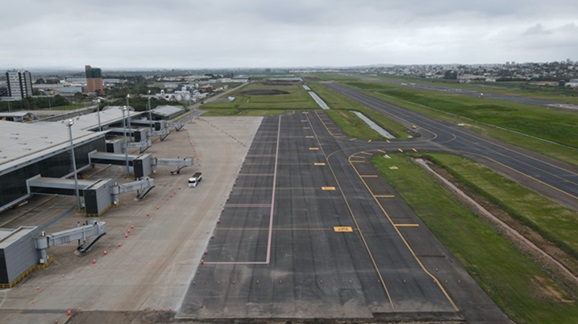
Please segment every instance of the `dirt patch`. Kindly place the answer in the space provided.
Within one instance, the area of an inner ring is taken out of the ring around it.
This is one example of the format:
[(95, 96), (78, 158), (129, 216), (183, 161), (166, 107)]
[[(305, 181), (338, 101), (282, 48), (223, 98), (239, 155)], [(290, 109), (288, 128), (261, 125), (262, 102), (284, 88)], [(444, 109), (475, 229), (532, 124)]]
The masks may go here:
[(552, 279), (536, 276), (532, 280), (533, 284), (544, 294), (548, 296), (553, 299), (566, 303), (572, 303), (572, 300), (565, 297), (558, 287), (558, 286)]
[(291, 94), (287, 91), (274, 89), (270, 90), (249, 90), (241, 92), (239, 93), (242, 95), (282, 95)]
[(353, 121), (348, 115), (343, 112), (339, 112), (342, 116), (351, 122), (353, 122)]

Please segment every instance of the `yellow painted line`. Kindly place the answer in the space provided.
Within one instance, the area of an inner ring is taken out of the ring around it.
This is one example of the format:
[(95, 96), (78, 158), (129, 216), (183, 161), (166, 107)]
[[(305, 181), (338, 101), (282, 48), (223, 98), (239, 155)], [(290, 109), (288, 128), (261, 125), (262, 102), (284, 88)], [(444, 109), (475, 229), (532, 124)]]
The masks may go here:
[[(396, 226), (391, 217), (384, 208), (375, 195), (374, 194), (374, 198), (382, 212), (385, 216), (388, 219), (389, 223), (393, 225), (395, 230), (400, 238), (404, 243), (412, 255), (426, 274), (429, 275), (438, 286), (447, 299), (452, 305), (455, 310), (459, 311), (458, 307), (437, 278), (425, 267), (419, 258), (415, 253), (413, 249), (407, 241), (406, 239)], [(366, 188), (370, 193), (372, 192), (370, 188), (363, 178), (360, 177)], [(390, 303), (393, 307), (393, 303), (390, 296), (387, 290), (386, 291), (390, 300)], [(355, 172), (359, 177), (359, 171), (353, 166)], [(377, 268), (374, 261), (374, 266)], [(367, 243), (366, 247), (367, 249)]]
[(306, 138), (312, 139), (316, 137), (313, 136), (306, 136)]
[(337, 232), (353, 232), (353, 231), (352, 227), (348, 226), (334, 226), (334, 231)]
[(376, 178), (379, 176), (375, 175), (360, 175), (361, 177), (366, 178)]
[(399, 227), (419, 227), (419, 224), (394, 224), (394, 226)]
[(350, 141), (353, 141), (357, 139), (358, 138), (351, 138)]
[(383, 195), (374, 195), (375, 198), (394, 198), (395, 196), (396, 195), (385, 194)]
[(362, 160), (356, 161), (352, 160), (349, 162), (354, 163), (365, 163), (366, 161), (367, 160)]
[(311, 128), (309, 127), (303, 127), (303, 129), (307, 130)]
[(388, 140), (385, 141), (388, 143), (390, 143), (390, 141)]
[(309, 150), (312, 151), (316, 151), (320, 149), (317, 147), (310, 147)]
[(333, 186), (325, 186), (321, 187), (322, 190), (327, 191), (334, 191), (335, 189), (335, 187)]
[(327, 164), (323, 162), (315, 162), (314, 165), (317, 166), (324, 166)]
[(370, 155), (374, 155), (372, 153), (366, 152), (361, 152), (361, 154)]
[(368, 143), (372, 142), (372, 139), (370, 139), (369, 138)]
[(403, 150), (400, 148), (398, 148), (398, 151), (402, 153), (403, 153)]
[(383, 153), (384, 153), (384, 154), (388, 152), (385, 151), (380, 149), (380, 150), (377, 151)]
[(416, 152), (418, 151), (414, 148), (411, 149), (415, 152)]

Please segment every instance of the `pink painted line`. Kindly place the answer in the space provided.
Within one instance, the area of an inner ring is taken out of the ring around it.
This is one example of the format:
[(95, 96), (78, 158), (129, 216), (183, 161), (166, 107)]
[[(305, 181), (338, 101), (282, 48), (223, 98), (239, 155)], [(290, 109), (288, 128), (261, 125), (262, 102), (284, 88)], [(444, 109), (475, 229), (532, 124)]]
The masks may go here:
[(274, 205), (275, 201), (276, 183), (278, 167), (279, 141), (280, 143), (280, 132), (281, 120), (282, 116), (279, 116), (276, 145), (275, 162), (273, 179), (272, 196), (271, 202), (270, 219), (269, 229), (268, 242), (266, 264), (270, 264), (271, 247), (273, 228)]
[(276, 183), (278, 164), (279, 145), (280, 137), (280, 133), (281, 117), (280, 115), (278, 125), (276, 147), (276, 151), (275, 155), (270, 155), (275, 157), (275, 163), (273, 177), (273, 182), (271, 204), (237, 204), (225, 205), (225, 207), (270, 207), (270, 221), (268, 233), (268, 242), (266, 260), (265, 262), (258, 262), (243, 261), (239, 262), (235, 261), (225, 262), (204, 262), (205, 265), (268, 265), (270, 262), (272, 239), (273, 228), (274, 206), (275, 199)]
[(226, 208), (233, 207), (271, 207), (271, 204), (226, 204), (224, 207)]

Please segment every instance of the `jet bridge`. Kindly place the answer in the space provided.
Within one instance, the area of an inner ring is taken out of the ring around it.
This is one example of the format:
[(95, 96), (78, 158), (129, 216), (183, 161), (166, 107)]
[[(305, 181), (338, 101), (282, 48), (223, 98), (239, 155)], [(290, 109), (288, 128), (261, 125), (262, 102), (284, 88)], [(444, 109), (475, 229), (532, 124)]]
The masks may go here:
[(138, 142), (131, 142), (127, 143), (128, 148), (139, 148), (139, 153), (143, 154), (142, 153), (147, 149), (152, 146), (151, 140), (149, 139), (146, 140)]
[[(149, 130), (148, 128), (127, 128), (126, 132), (129, 142), (132, 142), (133, 140), (137, 142), (144, 141), (147, 139), (147, 134)], [(111, 134), (117, 135), (124, 136), (125, 132), (125, 129), (121, 127), (121, 128), (116, 127), (112, 127), (107, 129), (108, 133)]]
[(118, 204), (118, 195), (121, 193), (133, 191), (137, 191), (137, 199), (143, 199), (154, 187), (154, 179), (147, 177), (136, 181), (111, 187), (111, 191), (110, 191), (113, 196), (113, 202), (115, 205)]
[(185, 167), (188, 167), (193, 165), (193, 157), (189, 157), (173, 159), (167, 158), (158, 158), (154, 157), (152, 161), (152, 165), (155, 166), (172, 166), (176, 167), (176, 170), (170, 171), (171, 175), (178, 174), (179, 174), (181, 169)]
[(163, 140), (167, 138), (170, 132), (167, 128), (161, 128), (160, 130), (150, 131), (149, 130), (149, 135), (150, 137), (155, 136), (159, 136), (162, 142)]
[[(97, 219), (91, 219), (86, 221), (85, 225), (70, 229), (46, 235), (43, 231), (40, 236), (35, 238), (35, 246), (38, 251), (40, 264), (44, 264), (48, 260), (48, 256), (46, 250), (50, 247), (69, 243), (78, 240), (79, 244), (77, 247), (77, 251), (80, 256), (88, 252), (99, 239), (106, 234), (105, 222), (102, 222)], [(87, 241), (88, 237), (94, 237), (94, 239)]]
[[(137, 125), (144, 126), (148, 127), (148, 137), (150, 138), (153, 136), (159, 136), (161, 141), (164, 141), (168, 136), (170, 132), (167, 123), (164, 121), (151, 121), (144, 119), (146, 120), (133, 120), (132, 123)], [(151, 125), (154, 130), (151, 130)]]
[(128, 158), (129, 167), (136, 178), (142, 178), (148, 176), (152, 173), (152, 164), (151, 162), (152, 156), (148, 153), (136, 155), (128, 154), (120, 154), (94, 151), (94, 152), (89, 153), (89, 163), (94, 164), (105, 164), (122, 165), (126, 165), (127, 159)]
[[(86, 180), (78, 180), (78, 195), (84, 198), (84, 206), (85, 216), (94, 217), (100, 216), (109, 209), (119, 203), (118, 194), (126, 192), (137, 191), (137, 199), (143, 199), (154, 187), (154, 181), (150, 178), (146, 177), (136, 181), (119, 185), (110, 179)], [(76, 187), (74, 179), (48, 178), (37, 176), (27, 180), (28, 190), (29, 194), (47, 194), (76, 195)]]
[(179, 131), (184, 127), (185, 123), (182, 121), (176, 121), (174, 122), (167, 122), (166, 125), (168, 127), (175, 127), (175, 130), (178, 131)]

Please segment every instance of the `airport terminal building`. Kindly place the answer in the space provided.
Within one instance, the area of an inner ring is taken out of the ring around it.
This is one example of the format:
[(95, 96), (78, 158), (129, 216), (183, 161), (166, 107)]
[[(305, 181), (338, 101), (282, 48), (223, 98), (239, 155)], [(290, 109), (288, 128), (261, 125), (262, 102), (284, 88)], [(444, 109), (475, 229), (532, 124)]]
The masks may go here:
[[(28, 198), (31, 194), (27, 184), (27, 180), (38, 176), (57, 178), (65, 178), (73, 175), (73, 167), (71, 161), (71, 145), (68, 127), (63, 123), (57, 122), (20, 123), (0, 120), (0, 168), (0, 212)], [(71, 126), (77, 170), (81, 170), (89, 166), (89, 153), (93, 151), (106, 151), (105, 132), (96, 131), (92, 131), (90, 126), (86, 129), (87, 122), (93, 123), (91, 114), (79, 117), (75, 125)], [(108, 112), (108, 117), (102, 118), (109, 122), (122, 122), (122, 116), (117, 116), (120, 112)]]
[[(53, 122), (43, 121), (28, 123), (0, 120), (0, 208), (0, 212), (19, 205), (34, 194), (50, 194), (79, 195), (84, 197), (85, 209), (86, 216), (100, 216), (107, 208), (116, 203), (120, 192), (133, 191), (148, 192), (154, 184), (147, 179), (157, 165), (174, 166), (177, 173), (184, 167), (192, 165), (192, 157), (177, 159), (153, 157), (150, 153), (143, 152), (151, 145), (151, 136), (160, 136), (162, 141), (169, 133), (168, 126), (174, 126), (177, 131), (185, 124), (181, 121), (170, 122), (169, 118), (177, 118), (185, 111), (179, 107), (159, 107), (151, 111), (151, 121), (147, 113), (131, 111), (125, 107), (115, 106), (106, 108), (99, 112), (81, 115), (62, 121)], [(78, 172), (94, 164), (105, 164), (126, 165), (127, 171), (142, 183), (135, 182), (122, 188), (118, 187), (112, 179), (71, 180), (66, 178), (74, 177), (74, 169)], [(131, 154), (127, 153), (130, 148), (139, 153)], [(72, 161), (72, 145), (74, 149), (74, 165)]]

